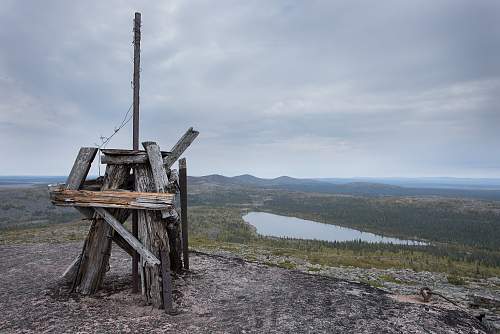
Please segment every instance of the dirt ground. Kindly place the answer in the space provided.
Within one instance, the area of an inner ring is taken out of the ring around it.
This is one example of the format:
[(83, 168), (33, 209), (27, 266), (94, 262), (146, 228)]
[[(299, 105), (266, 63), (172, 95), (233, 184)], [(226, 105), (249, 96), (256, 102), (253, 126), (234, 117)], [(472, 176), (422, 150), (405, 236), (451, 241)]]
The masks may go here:
[(130, 258), (120, 250), (113, 250), (111, 265), (102, 290), (97, 296), (89, 297), (68, 294), (68, 286), (58, 277), (82, 247), (80, 243), (61, 244), (0, 245), (0, 310), (0, 333), (102, 333), (106, 332), (185, 333), (486, 333), (485, 329), (479, 321), (463, 312), (414, 303), (399, 302), (382, 291), (365, 285), (248, 262), (237, 259), (197, 253), (191, 255), (191, 271), (175, 278), (174, 295), (178, 315), (169, 315), (145, 305), (140, 295), (130, 294)]

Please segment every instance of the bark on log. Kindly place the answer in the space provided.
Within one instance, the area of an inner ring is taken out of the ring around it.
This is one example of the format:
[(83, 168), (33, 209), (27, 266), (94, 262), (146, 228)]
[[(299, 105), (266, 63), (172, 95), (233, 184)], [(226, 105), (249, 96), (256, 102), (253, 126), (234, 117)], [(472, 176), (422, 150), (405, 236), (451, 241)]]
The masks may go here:
[[(146, 248), (154, 254), (160, 256), (161, 252), (170, 252), (169, 246), (168, 235), (165, 223), (161, 217), (161, 212), (141, 210), (138, 213), (138, 225), (139, 239)], [(145, 266), (144, 259), (141, 257), (141, 264), (142, 268), (141, 272), (142, 292), (145, 296), (147, 302), (157, 308), (163, 307), (163, 276), (160, 266)], [(136, 186), (136, 190), (142, 192), (153, 192), (156, 190), (151, 169), (148, 164), (137, 165), (134, 171)], [(164, 275), (170, 275), (169, 271)]]
[[(90, 229), (85, 241), (78, 270), (73, 282), (72, 290), (84, 294), (92, 294), (96, 292), (100, 286), (104, 278), (106, 272), (109, 266), (109, 256), (111, 249), (111, 242), (113, 230), (103, 219), (95, 217), (92, 223)], [(122, 187), (127, 183), (130, 172), (130, 167), (125, 165), (108, 165), (106, 169), (102, 190), (118, 189)], [(129, 210), (123, 209), (114, 209), (109, 212), (120, 222), (123, 223), (129, 215)]]

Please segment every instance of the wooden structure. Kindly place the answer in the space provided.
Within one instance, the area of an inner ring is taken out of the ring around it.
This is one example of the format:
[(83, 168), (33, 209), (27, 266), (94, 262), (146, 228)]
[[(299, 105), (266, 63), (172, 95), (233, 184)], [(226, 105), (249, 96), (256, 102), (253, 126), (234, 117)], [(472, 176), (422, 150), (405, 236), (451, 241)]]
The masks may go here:
[[(103, 149), (101, 161), (107, 165), (104, 177), (97, 180), (85, 181), (98, 149), (85, 147), (81, 148), (66, 183), (48, 186), (53, 204), (63, 206), (73, 206), (92, 222), (81, 252), (63, 274), (72, 284), (72, 291), (83, 294), (93, 294), (98, 290), (109, 267), (109, 259), (113, 242), (132, 256), (138, 254), (140, 258), (139, 267), (142, 294), (146, 297), (147, 302), (157, 308), (164, 308), (168, 312), (172, 311), (172, 283), (171, 272), (180, 272), (184, 268), (189, 269), (187, 223), (187, 176), (185, 158), (179, 161), (180, 178), (175, 170), (171, 168), (197, 136), (198, 132), (190, 128), (169, 152), (161, 151), (159, 146), (154, 142), (142, 142), (144, 150), (127, 150)], [(138, 234), (137, 238), (122, 225), (133, 212), (137, 212)], [(176, 200), (180, 191), (181, 213), (176, 206)]]

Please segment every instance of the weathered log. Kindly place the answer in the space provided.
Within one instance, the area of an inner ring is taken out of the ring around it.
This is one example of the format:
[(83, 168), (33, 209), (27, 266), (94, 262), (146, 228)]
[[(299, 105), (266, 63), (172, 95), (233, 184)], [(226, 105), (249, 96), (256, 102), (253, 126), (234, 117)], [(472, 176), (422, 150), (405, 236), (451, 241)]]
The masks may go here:
[(145, 193), (125, 191), (97, 191), (75, 190), (65, 190), (64, 186), (49, 186), (50, 196), (52, 203), (58, 206), (93, 207), (136, 209), (161, 210), (167, 210), (171, 208), (175, 195), (168, 193)]
[(112, 241), (126, 252), (128, 255), (133, 256), (133, 255), (135, 252), (134, 248), (130, 246), (126, 240), (119, 234), (117, 233), (113, 233), (112, 237)]
[[(73, 282), (74, 278), (76, 274), (80, 263), (81, 257), (81, 252), (72, 262), (63, 273), (61, 276), (63, 278), (69, 283)], [(133, 256), (135, 250), (127, 243), (125, 239), (118, 234), (113, 232), (111, 238), (113, 242), (114, 242), (127, 253), (131, 256)], [(95, 216), (95, 211), (91, 208), (86, 208), (80, 207), (82, 208), (77, 208), (81, 213), (85, 215), (87, 219), (91, 219)]]
[[(153, 177), (155, 186), (156, 193), (166, 193), (169, 185), (169, 181), (162, 159), (159, 146), (154, 142), (143, 142), (142, 144), (146, 151), (149, 159)], [(161, 210), (162, 218), (168, 218), (170, 215), (168, 210)]]
[(107, 155), (103, 155), (101, 158), (101, 162), (104, 164), (109, 164), (107, 165), (116, 164), (142, 164), (147, 163), (148, 159), (146, 154), (142, 154), (140, 155), (125, 155), (121, 156)]
[(62, 278), (66, 280), (67, 283), (72, 283), (75, 276), (77, 272), (81, 259), (81, 254), (79, 254), (70, 264), (65, 270), (61, 276)]
[(67, 189), (74, 190), (79, 190), (86, 178), (90, 169), (92, 161), (93, 161), (98, 150), (97, 148), (89, 147), (82, 147), (79, 152), (76, 159), (71, 171), (67, 179), (66, 184)]
[[(84, 183), (96, 154), (98, 150), (97, 148), (87, 147), (82, 147), (79, 151), (71, 171), (66, 181), (66, 189), (79, 190)], [(61, 276), (69, 282), (73, 281), (80, 263), (81, 256), (79, 254), (67, 268)], [(94, 211), (82, 208), (80, 212), (86, 216), (92, 216), (93, 212)]]
[(175, 219), (169, 218), (167, 221), (169, 222), (167, 226), (169, 245), (170, 243), (170, 262), (171, 262), (170, 266), (171, 270), (178, 273), (182, 271), (182, 253), (181, 230), (180, 218), (178, 214)]
[[(106, 155), (115, 156), (131, 156), (129, 155), (144, 156), (147, 160), (147, 155), (146, 151), (142, 150), (137, 150), (117, 149), (101, 149), (101, 152)], [(161, 151), (162, 158), (163, 157), (164, 157), (170, 154), (171, 154), (171, 152), (165, 151)]]
[(179, 159), (179, 182), (180, 194), (181, 216), (181, 227), (182, 243), (182, 247), (183, 261), (184, 269), (189, 270), (189, 257), (188, 234), (188, 227), (187, 204), (187, 173), (186, 158)]
[(80, 189), (92, 191), (99, 191), (102, 187), (103, 181), (103, 177), (98, 177), (97, 179), (87, 180), (84, 183)]
[(186, 132), (173, 147), (170, 154), (163, 159), (166, 166), (166, 168), (170, 168), (174, 164), (176, 160), (180, 158), (180, 157), (191, 144), (199, 134), (199, 132), (194, 130), (191, 126)]
[[(103, 150), (101, 151), (105, 154), (101, 157), (101, 162), (108, 165), (115, 164), (144, 164), (149, 161), (146, 152), (142, 151), (109, 149)], [(199, 134), (199, 132), (194, 130), (191, 126), (174, 146), (171, 152), (162, 151), (163, 162), (167, 169), (169, 169), (191, 144)]]
[(172, 284), (172, 280), (170, 272), (170, 263), (169, 254), (163, 249), (160, 253), (161, 266), (162, 276), (162, 284), (163, 306), (166, 313), (172, 313), (173, 311)]
[[(146, 248), (154, 254), (161, 254), (162, 251), (168, 254), (170, 250), (166, 225), (162, 219), (161, 215), (158, 211), (140, 210), (138, 213), (138, 229), (139, 239)], [(145, 296), (147, 302), (157, 308), (163, 307), (163, 292), (162, 279), (163, 277), (160, 266), (144, 266), (144, 259), (141, 257), (141, 262), (142, 268), (141, 272), (142, 292)], [(151, 168), (146, 164), (137, 165), (134, 171), (135, 178), (136, 190), (142, 192), (154, 192), (156, 188), (154, 184)], [(169, 276), (169, 273), (164, 274)]]
[[(113, 230), (102, 218), (95, 217), (93, 220), (88, 234), (84, 243), (80, 264), (76, 275), (73, 282), (72, 290), (84, 294), (92, 294), (96, 292), (100, 286), (107, 270), (109, 266), (109, 256), (111, 249), (111, 241)], [(125, 165), (108, 165), (105, 173), (102, 190), (118, 189), (127, 183), (130, 172), (130, 167)], [(127, 218), (129, 214), (129, 210), (123, 209), (114, 209), (109, 212), (119, 221), (123, 223)]]
[(121, 236), (134, 250), (138, 252), (146, 263), (152, 266), (160, 264), (160, 261), (138, 240), (129, 232), (123, 227), (122, 223), (115, 219), (106, 209), (100, 208), (95, 208), (94, 210)]
[[(127, 150), (109, 149), (105, 149), (107, 150), (102, 150), (103, 154), (101, 158), (101, 162), (105, 164), (139, 164), (148, 162), (148, 154), (144, 151)], [(171, 154), (170, 152), (161, 151), (161, 156), (163, 158)]]

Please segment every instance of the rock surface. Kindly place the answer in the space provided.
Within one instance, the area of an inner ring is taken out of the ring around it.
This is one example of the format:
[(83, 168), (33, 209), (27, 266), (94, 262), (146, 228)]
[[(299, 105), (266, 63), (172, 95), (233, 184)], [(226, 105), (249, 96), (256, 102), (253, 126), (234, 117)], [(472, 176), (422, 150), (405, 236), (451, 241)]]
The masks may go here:
[(166, 332), (185, 333), (305, 333), (309, 332), (320, 333), (486, 333), (486, 328), (475, 318), (460, 310), (416, 303), (394, 298), (388, 293), (370, 286), (319, 275), (311, 275), (295, 270), (289, 270), (244, 261), (237, 259), (198, 253), (191, 256), (192, 271), (175, 279), (174, 296), (179, 314), (172, 316), (144, 305), (141, 296), (130, 294), (130, 259), (119, 250), (114, 250), (111, 259), (111, 270), (106, 277), (104, 289), (94, 297), (83, 297), (67, 294), (67, 285), (58, 277), (82, 246), (76, 243), (54, 245), (44, 244), (1, 246), (0, 270), (2, 281), (0, 288), (0, 333), (54, 332), (58, 333), (135, 332), (162, 333)]

